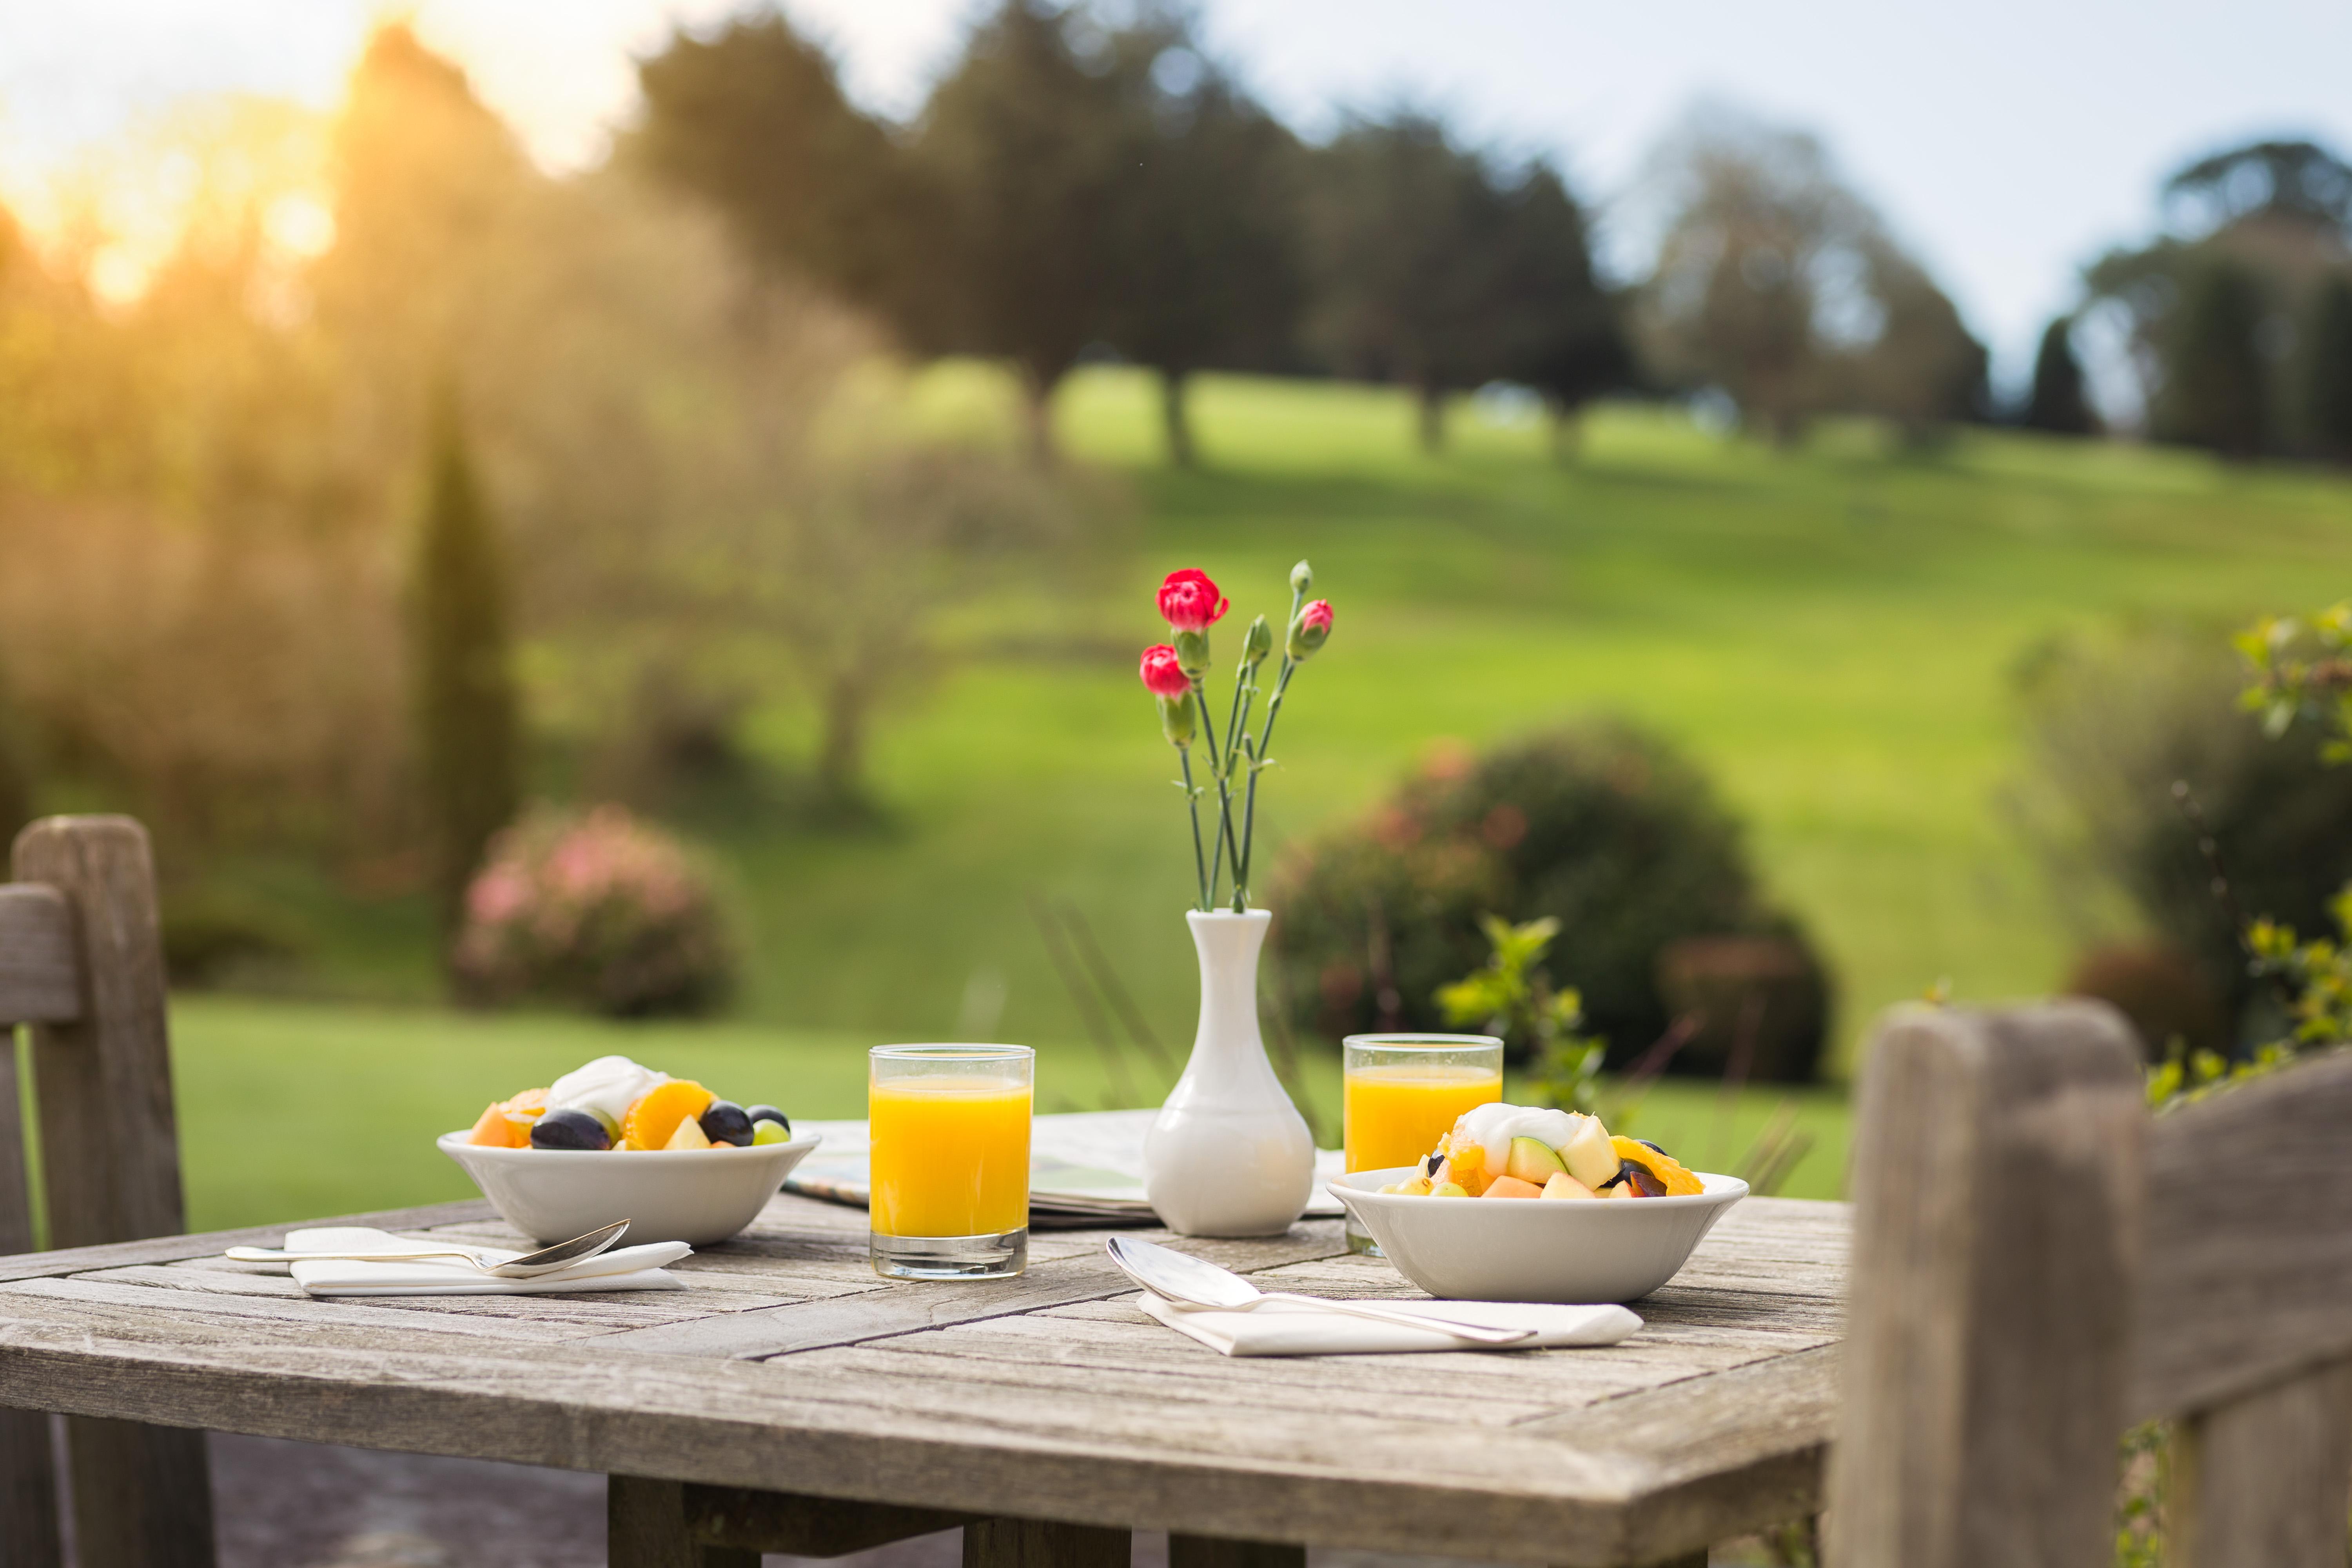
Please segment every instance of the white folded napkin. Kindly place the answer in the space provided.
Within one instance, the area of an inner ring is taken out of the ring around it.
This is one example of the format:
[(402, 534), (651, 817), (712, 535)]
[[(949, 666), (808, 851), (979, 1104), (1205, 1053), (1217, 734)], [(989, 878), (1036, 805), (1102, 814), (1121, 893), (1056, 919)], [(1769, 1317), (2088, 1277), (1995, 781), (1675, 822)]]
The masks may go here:
[(1229, 1357), (1541, 1348), (1613, 1345), (1642, 1327), (1642, 1320), (1623, 1306), (1492, 1302), (1383, 1300), (1380, 1305), (1410, 1314), (1451, 1318), (1485, 1327), (1535, 1330), (1534, 1338), (1500, 1348), (1466, 1341), (1434, 1324), (1427, 1330), (1384, 1323), (1299, 1302), (1273, 1300), (1244, 1311), (1176, 1304), (1146, 1290), (1135, 1300), (1139, 1308), (1162, 1323)]
[[(391, 1261), (305, 1259), (287, 1265), (293, 1278), (307, 1293), (317, 1296), (507, 1295), (648, 1289), (683, 1289), (686, 1286), (665, 1267), (692, 1254), (692, 1247), (681, 1242), (664, 1242), (608, 1250), (556, 1272), (513, 1279), (485, 1274), (457, 1258)], [(416, 1245), (414, 1239), (356, 1227), (325, 1227), (289, 1232), (283, 1245), (287, 1250), (337, 1248), (357, 1250)], [(524, 1255), (521, 1250), (476, 1247), (475, 1250), (497, 1262)]]

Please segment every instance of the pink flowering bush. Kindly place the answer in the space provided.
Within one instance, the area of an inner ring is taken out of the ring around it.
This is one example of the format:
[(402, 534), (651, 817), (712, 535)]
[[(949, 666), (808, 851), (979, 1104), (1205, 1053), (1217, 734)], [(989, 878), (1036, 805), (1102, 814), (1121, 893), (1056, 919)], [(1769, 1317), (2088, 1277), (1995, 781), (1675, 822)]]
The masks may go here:
[(707, 1012), (724, 1000), (733, 979), (734, 952), (711, 881), (675, 837), (609, 804), (580, 815), (541, 807), (494, 838), (485, 864), (467, 889), (466, 919), (454, 949), (454, 968), (467, 999), (490, 1004), (532, 997), (572, 1003), (614, 1016)]

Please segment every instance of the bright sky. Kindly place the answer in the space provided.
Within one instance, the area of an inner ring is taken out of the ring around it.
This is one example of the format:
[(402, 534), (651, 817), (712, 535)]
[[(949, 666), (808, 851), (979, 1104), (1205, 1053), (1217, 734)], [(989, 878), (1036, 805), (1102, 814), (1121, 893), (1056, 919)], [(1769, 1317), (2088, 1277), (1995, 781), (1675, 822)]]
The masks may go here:
[[(1883, 208), (1994, 345), (2005, 381), (2022, 375), (2042, 322), (2071, 301), (2077, 268), (2107, 246), (2149, 230), (2158, 180), (2188, 157), (2254, 134), (2311, 134), (2352, 155), (2352, 4), (2333, 0), (1977, 0), (1962, 5), (1873, 0), (1687, 0), (1662, 5), (1579, 0), (1202, 0), (1211, 39), (1279, 112), (1312, 134), (1345, 108), (1406, 95), (1447, 112), (1477, 140), (1556, 157), (1588, 197), (1621, 199), (1653, 142), (1697, 97), (1717, 96), (1821, 133), (1849, 176)], [(22, 205), (61, 168), (188, 94), (251, 91), (329, 107), (383, 0), (0, 0), (0, 195)], [(730, 0), (422, 0), (404, 7), (429, 43), (455, 56), (551, 167), (592, 162), (634, 96), (631, 53), (656, 47), (673, 17), (703, 24), (735, 8)], [(796, 21), (833, 44), (855, 94), (887, 110), (907, 112), (953, 47), (975, 0), (783, 0)]]

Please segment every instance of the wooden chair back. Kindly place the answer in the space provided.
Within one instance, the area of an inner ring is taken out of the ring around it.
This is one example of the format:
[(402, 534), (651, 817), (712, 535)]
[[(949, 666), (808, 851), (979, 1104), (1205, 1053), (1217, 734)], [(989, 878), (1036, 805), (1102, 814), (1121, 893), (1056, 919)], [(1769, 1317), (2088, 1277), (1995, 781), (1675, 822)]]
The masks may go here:
[[(0, 886), (0, 1024), (26, 1026), (48, 1246), (79, 1247), (181, 1232), (184, 1222), (169, 1057), (165, 982), (152, 853), (144, 828), (126, 816), (50, 817), (27, 826), (14, 844), (13, 882)], [(210, 1568), (214, 1556), (209, 1481), (202, 1433), (116, 1420), (68, 1416), (66, 1426), (77, 1552), (81, 1568)], [(60, 1561), (58, 1493), (47, 1415), (0, 1409), (0, 1564), (50, 1568)], [(21, 1105), (26, 1103), (14, 1047), (0, 1051), (0, 1254), (32, 1250), (36, 1234)]]
[(2352, 1054), (2312, 1060), (2156, 1117), (2146, 1110), (2140, 1052), (2127, 1025), (2103, 1003), (2068, 1002), (1995, 1013), (1906, 1007), (1883, 1022), (1863, 1071), (1852, 1179), (1855, 1250), (1838, 1439), (1830, 1462), (1827, 1562), (1834, 1568), (2087, 1568), (2113, 1563), (2120, 1437), (2130, 1425), (2161, 1417), (2177, 1423), (2165, 1520), (2168, 1568), (2343, 1568), (2352, 1494)]

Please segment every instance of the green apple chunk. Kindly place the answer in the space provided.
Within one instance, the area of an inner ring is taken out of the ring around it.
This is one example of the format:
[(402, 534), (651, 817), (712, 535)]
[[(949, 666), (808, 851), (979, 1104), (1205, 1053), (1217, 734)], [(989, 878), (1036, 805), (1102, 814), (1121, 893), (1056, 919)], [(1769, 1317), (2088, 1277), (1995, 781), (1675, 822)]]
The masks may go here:
[(1510, 1143), (1503, 1173), (1526, 1181), (1539, 1187), (1545, 1184), (1551, 1175), (1566, 1172), (1570, 1168), (1553, 1149), (1538, 1139), (1526, 1136), (1517, 1136)]
[(1620, 1161), (1607, 1131), (1598, 1116), (1583, 1116), (1576, 1134), (1562, 1152), (1566, 1171), (1580, 1184), (1596, 1192), (1617, 1175)]

